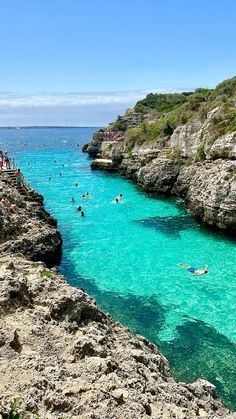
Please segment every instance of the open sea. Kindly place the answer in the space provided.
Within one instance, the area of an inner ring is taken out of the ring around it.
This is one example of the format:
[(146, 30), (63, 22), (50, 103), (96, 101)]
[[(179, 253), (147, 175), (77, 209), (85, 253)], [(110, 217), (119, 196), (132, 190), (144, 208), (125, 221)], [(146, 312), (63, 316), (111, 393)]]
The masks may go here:
[[(99, 306), (131, 329), (155, 343), (168, 359), (175, 379), (189, 382), (203, 377), (216, 385), (219, 394), (225, 405), (236, 410), (236, 241), (219, 232), (208, 229), (194, 220), (185, 208), (182, 202), (174, 198), (156, 197), (145, 193), (133, 183), (117, 175), (91, 170), (89, 156), (81, 152), (81, 145), (89, 141), (96, 128), (28, 128), (14, 129), (0, 128), (0, 149), (7, 150), (14, 157), (30, 185), (45, 197), (45, 207), (57, 220), (63, 239), (63, 254), (60, 270), (73, 286), (83, 288), (96, 299)], [(177, 265), (180, 261), (200, 269), (209, 264), (209, 274), (201, 277), (195, 277)], [(111, 202), (121, 192), (124, 200), (117, 204)], [(87, 192), (92, 196), (85, 203), (80, 197)], [(82, 206), (86, 217), (81, 218), (76, 208)], [(76, 203), (69, 202), (73, 196)]]

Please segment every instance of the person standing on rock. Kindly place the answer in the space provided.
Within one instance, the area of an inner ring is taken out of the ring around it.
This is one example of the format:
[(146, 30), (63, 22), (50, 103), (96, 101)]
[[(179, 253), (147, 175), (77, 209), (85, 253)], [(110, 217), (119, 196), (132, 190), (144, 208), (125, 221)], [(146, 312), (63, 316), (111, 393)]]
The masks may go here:
[(18, 187), (22, 186), (23, 182), (23, 176), (20, 170), (21, 169), (17, 169), (15, 173), (16, 181), (16, 183)]
[(3, 166), (3, 153), (4, 152), (0, 151), (0, 170), (2, 170)]
[(7, 152), (5, 152), (4, 157), (6, 168), (6, 169), (10, 169), (10, 162)]

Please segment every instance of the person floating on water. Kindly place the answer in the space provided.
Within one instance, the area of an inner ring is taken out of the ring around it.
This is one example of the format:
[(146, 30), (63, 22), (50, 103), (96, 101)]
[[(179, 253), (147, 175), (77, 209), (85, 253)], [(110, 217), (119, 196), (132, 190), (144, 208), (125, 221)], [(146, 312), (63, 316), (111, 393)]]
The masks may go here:
[(120, 194), (111, 202), (116, 203), (117, 203), (124, 197), (122, 196), (124, 195)]
[(204, 269), (198, 269), (190, 266), (190, 265), (180, 263), (176, 266), (179, 266), (188, 271), (194, 276), (198, 276), (203, 275), (208, 273), (208, 265), (206, 265)]
[(84, 194), (81, 196), (82, 200), (87, 201), (88, 200), (90, 195), (89, 194), (87, 191), (86, 194)]

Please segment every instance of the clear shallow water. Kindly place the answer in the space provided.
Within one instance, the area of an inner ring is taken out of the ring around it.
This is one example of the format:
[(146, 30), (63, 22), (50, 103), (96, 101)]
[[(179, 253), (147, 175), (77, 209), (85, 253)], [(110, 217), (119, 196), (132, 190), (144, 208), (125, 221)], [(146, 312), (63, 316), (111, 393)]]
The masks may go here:
[[(0, 129), (0, 148), (12, 151), (31, 186), (44, 195), (46, 208), (58, 221), (64, 242), (61, 269), (73, 285), (84, 288), (95, 297), (102, 309), (107, 311), (134, 331), (141, 334), (156, 343), (169, 360), (176, 379), (193, 381), (198, 378), (206, 378), (215, 384), (224, 402), (232, 408), (236, 408), (235, 392), (236, 338), (235, 312), (236, 276), (235, 241), (218, 232), (214, 232), (203, 227), (192, 219), (181, 203), (174, 199), (158, 198), (145, 194), (134, 184), (118, 176), (89, 170), (89, 157), (75, 145), (87, 142), (95, 128), (82, 128), (46, 129)], [(176, 266), (180, 261), (200, 268), (209, 265), (209, 274), (202, 277), (193, 277), (186, 271)], [(125, 198), (118, 204), (113, 204), (112, 199), (122, 192)], [(81, 204), (87, 216), (83, 220), (75, 208)], [(86, 203), (81, 200), (81, 195), (87, 191), (92, 195)], [(75, 205), (70, 202), (72, 195), (75, 199)]]

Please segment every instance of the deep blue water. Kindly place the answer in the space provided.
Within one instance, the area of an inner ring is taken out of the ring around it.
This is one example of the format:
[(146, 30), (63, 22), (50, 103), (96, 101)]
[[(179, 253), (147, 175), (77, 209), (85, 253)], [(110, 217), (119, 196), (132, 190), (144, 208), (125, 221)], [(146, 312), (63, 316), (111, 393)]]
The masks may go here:
[[(235, 319), (236, 273), (235, 241), (219, 232), (214, 232), (202, 226), (193, 219), (180, 202), (173, 198), (157, 197), (145, 194), (136, 185), (117, 175), (91, 171), (89, 157), (81, 151), (81, 145), (89, 140), (95, 128), (27, 128), (18, 130), (12, 129), (0, 129), (0, 149), (9, 150), (16, 159), (21, 169), (33, 188), (44, 195), (46, 208), (58, 221), (64, 242), (62, 262), (60, 268), (72, 285), (85, 288), (88, 293), (94, 296), (102, 309), (111, 313), (114, 317), (130, 327), (132, 331), (139, 333), (157, 344), (169, 361), (176, 379), (187, 381), (205, 378), (214, 383), (225, 403), (232, 408), (236, 407), (235, 395), (236, 335)], [(209, 265), (209, 274), (202, 277), (193, 277), (186, 271), (176, 266), (180, 261), (200, 268)], [(85, 219), (81, 218), (75, 209), (81, 204), (85, 212)], [(111, 202), (121, 192), (125, 198), (117, 205)], [(81, 199), (81, 195), (88, 191), (91, 195), (87, 203)], [(76, 199), (74, 204), (70, 202), (72, 196)]]

